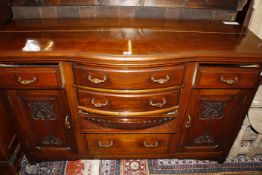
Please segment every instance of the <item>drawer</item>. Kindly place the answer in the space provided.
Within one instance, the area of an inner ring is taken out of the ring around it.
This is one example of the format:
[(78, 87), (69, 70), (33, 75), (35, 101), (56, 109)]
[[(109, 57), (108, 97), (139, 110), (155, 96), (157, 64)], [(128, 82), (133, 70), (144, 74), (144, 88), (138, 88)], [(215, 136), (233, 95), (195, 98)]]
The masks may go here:
[(170, 108), (178, 105), (179, 94), (179, 90), (175, 91), (171, 91), (155, 93), (141, 94), (122, 94), (102, 93), (84, 90), (82, 89), (77, 89), (78, 99), (78, 104), (83, 107), (100, 110), (106, 111), (119, 112), (142, 112)]
[(131, 130), (136, 132), (140, 130), (141, 131), (145, 129), (151, 129), (155, 127), (164, 127), (168, 128), (170, 126), (166, 126), (172, 122), (172, 132), (175, 132), (176, 119), (178, 116), (178, 110), (174, 110), (163, 114), (164, 113), (159, 113), (154, 115), (142, 116), (134, 116), (130, 117), (122, 116), (118, 116), (100, 115), (92, 113), (88, 113), (84, 111), (80, 110), (79, 113), (79, 119), (78, 119), (81, 132), (87, 132), (98, 129), (102, 132), (106, 130), (109, 131), (117, 130), (122, 132), (131, 131)]
[(127, 155), (130, 154), (157, 154), (166, 153), (168, 152), (168, 148), (170, 137), (171, 134), (86, 134), (87, 149), (88, 149), (89, 154), (93, 154), (97, 155), (102, 154), (106, 155), (123, 154)]
[(252, 68), (248, 67), (239, 67), (207, 66), (200, 66), (198, 69), (195, 81), (195, 85), (196, 87), (205, 88), (254, 88), (258, 84), (260, 80), (260, 76), (261, 68), (257, 67)]
[(46, 67), (33, 67), (29, 66), (31, 67), (4, 67), (0, 68), (0, 88), (10, 89), (19, 88), (23, 89), (38, 88), (57, 88), (62, 87), (61, 76), (60, 71), (58, 66)]
[(86, 86), (96, 88), (112, 89), (123, 90), (129, 90), (148, 89), (169, 87), (173, 86), (180, 85), (182, 82), (184, 71), (184, 66), (182, 65), (175, 66), (162, 68), (134, 69), (121, 69), (99, 68), (93, 68), (82, 65), (74, 65), (75, 84), (81, 86)]

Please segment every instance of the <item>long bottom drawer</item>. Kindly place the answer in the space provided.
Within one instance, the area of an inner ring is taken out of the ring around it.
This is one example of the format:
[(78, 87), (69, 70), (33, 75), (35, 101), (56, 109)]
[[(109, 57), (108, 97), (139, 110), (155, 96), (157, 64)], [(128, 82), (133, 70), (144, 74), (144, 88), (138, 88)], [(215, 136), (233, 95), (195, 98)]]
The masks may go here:
[(117, 155), (126, 154), (124, 155), (131, 154), (163, 154), (168, 152), (168, 148), (171, 140), (173, 140), (175, 136), (175, 134), (86, 134), (86, 138), (88, 153), (91, 155), (95, 154), (96, 155)]

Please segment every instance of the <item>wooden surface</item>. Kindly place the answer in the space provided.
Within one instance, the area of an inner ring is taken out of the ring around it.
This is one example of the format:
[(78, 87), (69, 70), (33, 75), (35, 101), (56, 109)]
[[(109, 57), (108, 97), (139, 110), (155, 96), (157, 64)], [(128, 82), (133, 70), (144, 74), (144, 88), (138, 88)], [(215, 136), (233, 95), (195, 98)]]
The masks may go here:
[(18, 140), (18, 136), (14, 125), (11, 106), (7, 103), (6, 102), (8, 101), (8, 97), (2, 92), (0, 94), (0, 109), (1, 113), (0, 118), (1, 119), (0, 128), (0, 174), (9, 175), (14, 175), (18, 173), (20, 166), (21, 157), (23, 156), (23, 153), (21, 149), (21, 146)]
[[(222, 22), (192, 21), (187, 22), (183, 21), (179, 22), (162, 20), (119, 20), (109, 19), (93, 20), (27, 20), (17, 21), (3, 28), (0, 33), (0, 41), (1, 61), (9, 61), (11, 56), (15, 61), (21, 57), (26, 57), (29, 61), (34, 56), (39, 57), (39, 60), (49, 61), (54, 60), (66, 60), (70, 56), (70, 60), (87, 61), (92, 62), (94, 57), (96, 62), (104, 63), (109, 61), (111, 64), (116, 61), (120, 64), (137, 64), (144, 61), (159, 60), (164, 60), (174, 62), (180, 62), (181, 58), (193, 61), (214, 61), (213, 56), (218, 60), (229, 62), (232, 61), (236, 62), (247, 61), (260, 61), (260, 55), (262, 54), (261, 41), (251, 32), (239, 26), (233, 26), (223, 25)], [(36, 43), (36, 51), (22, 51), (28, 42)], [(124, 53), (128, 53), (129, 49), (131, 54), (125, 56)], [(152, 65), (157, 62), (151, 62)]]
[[(12, 104), (12, 111), (23, 148), (30, 161), (87, 158), (187, 158), (208, 159), (224, 161), (239, 130), (261, 80), (262, 60), (262, 41), (251, 32), (240, 26), (228, 26), (219, 21), (215, 22), (200, 21), (139, 20), (87, 19), (85, 20), (27, 20), (15, 21), (0, 30), (0, 71), (3, 76), (9, 77), (0, 82), (1, 92), (10, 98), (5, 102), (7, 106)], [(45, 76), (40, 75), (39, 70), (44, 70)], [(27, 87), (17, 86), (17, 82)]]
[(29, 66), (22, 67), (18, 67), (14, 65), (15, 66), (6, 67), (1, 69), (0, 72), (0, 81), (2, 82), (0, 86), (1, 89), (11, 88), (11, 87), (15, 89), (21, 89), (50, 88), (50, 89), (59, 88), (62, 86), (61, 79), (61, 77), (58, 66), (48, 66), (43, 68), (39, 67)]

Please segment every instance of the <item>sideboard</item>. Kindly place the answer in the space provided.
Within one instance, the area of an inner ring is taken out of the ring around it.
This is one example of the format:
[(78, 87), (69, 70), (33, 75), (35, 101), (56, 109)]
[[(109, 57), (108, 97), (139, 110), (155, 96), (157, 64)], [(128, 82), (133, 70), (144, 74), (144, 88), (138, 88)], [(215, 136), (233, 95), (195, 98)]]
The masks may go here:
[(225, 24), (221, 21), (183, 21), (152, 19), (50, 19), (43, 20), (37, 19), (25, 19), (13, 21), (0, 30), (0, 84), (1, 98), (8, 100), (1, 101), (4, 105), (10, 106), (9, 113), (12, 119), (12, 127), (15, 127), (23, 150), (30, 162), (45, 160), (53, 160), (89, 158), (184, 158), (207, 159), (224, 161), (231, 147), (245, 117), (261, 79), (262, 47), (262, 41), (246, 28), (237, 25)]

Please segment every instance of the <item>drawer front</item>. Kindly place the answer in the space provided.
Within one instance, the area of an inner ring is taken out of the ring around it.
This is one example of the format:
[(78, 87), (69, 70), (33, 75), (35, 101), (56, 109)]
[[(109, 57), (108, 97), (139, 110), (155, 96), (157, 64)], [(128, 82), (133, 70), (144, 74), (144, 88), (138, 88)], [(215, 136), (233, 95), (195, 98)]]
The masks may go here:
[(168, 146), (170, 138), (170, 134), (87, 134), (86, 137), (88, 153), (97, 155), (101, 154), (104, 155), (123, 154), (127, 155), (128, 154), (156, 154), (167, 153), (168, 149)]
[(125, 111), (126, 112), (139, 112), (150, 111), (168, 108), (178, 105), (179, 91), (170, 91), (158, 93), (140, 94), (118, 94), (102, 93), (98, 93), (79, 89), (77, 90), (78, 94), (78, 100), (79, 106), (81, 106), (94, 109), (106, 111), (121, 112)]
[(243, 68), (221, 67), (201, 67), (200, 65), (196, 78), (195, 85), (196, 87), (205, 88), (252, 88), (256, 86), (259, 83), (260, 79), (260, 75), (261, 69), (259, 68)]
[[(103, 115), (91, 114), (87, 113), (84, 111), (80, 110), (79, 113), (79, 119), (78, 119), (81, 132), (90, 132), (94, 131), (102, 133), (106, 130), (107, 132), (110, 131), (126, 132), (130, 131), (141, 132), (146, 132), (146, 129), (151, 129), (156, 127), (160, 128), (170, 129), (169, 123), (170, 125), (172, 122), (172, 132), (175, 132), (177, 123), (176, 121), (178, 116), (178, 110), (171, 111), (167, 113), (161, 114), (163, 113), (154, 114), (156, 115), (140, 116), (134, 116), (130, 117), (122, 116), (113, 116)], [(161, 129), (158, 130), (159, 133)]]
[(76, 85), (82, 86), (86, 86), (96, 88), (112, 89), (123, 90), (129, 89), (130, 90), (144, 89), (161, 88), (175, 86), (181, 84), (183, 77), (184, 69), (183, 65), (170, 67), (149, 69), (114, 69), (94, 68), (88, 67), (81, 65), (75, 65), (74, 67), (75, 81)]
[(10, 89), (17, 88), (21, 89), (40, 88), (57, 88), (62, 87), (61, 76), (60, 72), (58, 67), (16, 67), (14, 68), (0, 68), (0, 88), (6, 88)]

